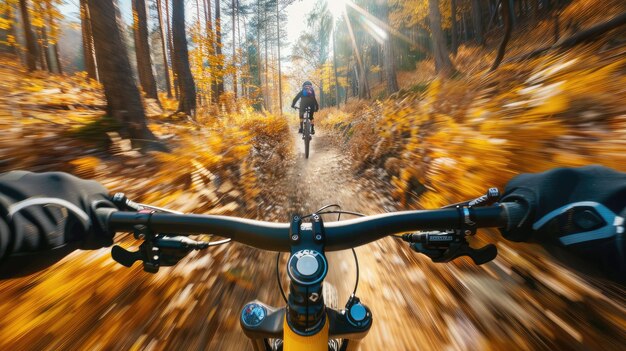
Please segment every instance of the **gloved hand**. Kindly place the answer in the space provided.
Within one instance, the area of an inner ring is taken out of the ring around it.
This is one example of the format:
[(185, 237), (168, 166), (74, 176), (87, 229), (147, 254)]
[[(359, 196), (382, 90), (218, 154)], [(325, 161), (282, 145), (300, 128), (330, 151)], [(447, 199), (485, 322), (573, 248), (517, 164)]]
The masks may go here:
[(512, 228), (502, 228), (501, 233), (507, 239), (514, 241), (533, 241), (546, 245), (550, 251), (550, 246), (564, 248), (567, 254), (573, 253), (579, 258), (586, 259), (603, 270), (612, 272), (611, 277), (616, 277), (626, 271), (626, 240), (624, 240), (624, 217), (626, 213), (626, 173), (618, 172), (602, 166), (590, 166), (578, 168), (560, 168), (537, 174), (523, 174), (516, 177), (507, 184), (500, 202), (510, 202), (515, 201), (526, 205), (526, 214), (519, 226)]
[(107, 189), (95, 181), (84, 180), (66, 173), (57, 172), (39, 173), (19, 171), (0, 174), (0, 257), (28, 252), (54, 249), (71, 242), (80, 242), (82, 248), (96, 248), (112, 245), (113, 233), (107, 233), (98, 222), (94, 214), (95, 207), (115, 207), (109, 200)]

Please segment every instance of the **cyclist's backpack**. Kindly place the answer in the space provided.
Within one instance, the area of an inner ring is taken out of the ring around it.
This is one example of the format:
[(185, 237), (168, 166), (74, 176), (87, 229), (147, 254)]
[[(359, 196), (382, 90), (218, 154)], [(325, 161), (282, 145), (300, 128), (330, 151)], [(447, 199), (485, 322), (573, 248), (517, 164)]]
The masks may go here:
[(302, 96), (305, 97), (315, 97), (315, 94), (313, 86), (309, 85), (304, 85), (302, 91)]

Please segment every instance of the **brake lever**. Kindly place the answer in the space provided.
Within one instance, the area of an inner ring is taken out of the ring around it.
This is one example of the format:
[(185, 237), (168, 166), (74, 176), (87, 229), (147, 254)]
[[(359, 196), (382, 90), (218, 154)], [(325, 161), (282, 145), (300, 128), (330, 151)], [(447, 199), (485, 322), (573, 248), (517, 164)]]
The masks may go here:
[(406, 234), (402, 236), (403, 240), (412, 243), (410, 246), (415, 251), (423, 254), (429, 257), (433, 262), (440, 263), (444, 263), (449, 262), (459, 257), (464, 256), (469, 256), (476, 265), (481, 265), (494, 259), (497, 255), (497, 247), (492, 244), (488, 244), (478, 249), (472, 248), (466, 240), (464, 236), (449, 232), (444, 234), (436, 232), (430, 232), (428, 233), (422, 233)]
[(138, 251), (129, 251), (117, 245), (113, 246), (111, 253), (113, 259), (117, 262), (127, 267), (131, 267), (136, 261), (143, 261), (144, 271), (156, 274), (161, 266), (172, 266), (176, 264), (190, 252), (194, 250), (199, 250), (207, 248), (211, 245), (208, 242), (196, 241), (184, 236), (177, 236), (157, 235), (152, 238), (145, 240), (140, 246)]

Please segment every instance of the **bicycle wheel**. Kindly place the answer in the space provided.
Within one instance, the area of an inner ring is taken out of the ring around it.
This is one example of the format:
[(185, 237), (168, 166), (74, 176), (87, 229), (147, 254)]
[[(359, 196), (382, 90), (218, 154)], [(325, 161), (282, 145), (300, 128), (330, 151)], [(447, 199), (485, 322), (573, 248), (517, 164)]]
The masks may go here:
[(303, 136), (305, 147), (305, 158), (307, 158), (308, 160), (309, 154), (311, 136), (310, 134), (311, 128), (310, 120), (306, 119), (305, 120), (304, 125)]

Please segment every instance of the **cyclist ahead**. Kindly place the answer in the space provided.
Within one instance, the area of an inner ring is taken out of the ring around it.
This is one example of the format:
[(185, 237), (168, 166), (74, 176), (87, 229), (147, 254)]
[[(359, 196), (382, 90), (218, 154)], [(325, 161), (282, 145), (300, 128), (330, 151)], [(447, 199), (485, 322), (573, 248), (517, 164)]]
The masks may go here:
[[(626, 284), (626, 243), (624, 231), (626, 212), (626, 174), (599, 165), (579, 168), (560, 168), (541, 173), (519, 175), (508, 183), (500, 202), (519, 202), (527, 210), (518, 227), (502, 228), (501, 233), (508, 240), (540, 243), (564, 262), (576, 268), (598, 276), (609, 278), (622, 284)], [(113, 234), (103, 230), (94, 214), (96, 207), (116, 207), (109, 200), (108, 191), (97, 182), (80, 179), (68, 174), (59, 172), (39, 173), (14, 171), (0, 174), (0, 276), (27, 274), (51, 264), (74, 248), (96, 248), (112, 245)], [(41, 255), (45, 249), (49, 253)]]
[(305, 110), (310, 107), (309, 117), (311, 121), (311, 134), (315, 134), (314, 124), (313, 117), (313, 113), (319, 111), (319, 106), (315, 96), (313, 85), (310, 81), (305, 81), (302, 86), (302, 90), (296, 95), (292, 102), (291, 107), (296, 108), (296, 104), (299, 99), (300, 101), (299, 114), (300, 122), (299, 133), (303, 133), (303, 121)]

